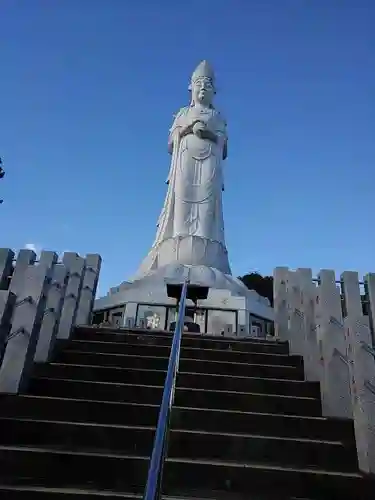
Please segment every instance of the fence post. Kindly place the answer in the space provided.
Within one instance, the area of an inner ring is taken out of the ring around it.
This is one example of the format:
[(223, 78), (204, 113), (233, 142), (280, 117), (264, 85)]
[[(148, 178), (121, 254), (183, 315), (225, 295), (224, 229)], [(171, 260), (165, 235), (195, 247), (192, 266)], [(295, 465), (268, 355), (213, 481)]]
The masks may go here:
[(317, 292), (312, 277), (312, 270), (308, 268), (300, 268), (296, 271), (301, 290), (301, 308), (303, 315), (303, 331), (304, 345), (303, 354), (304, 358), (305, 378), (310, 381), (319, 381), (320, 377), (320, 367), (317, 334), (315, 319), (315, 308)]
[(12, 265), (14, 257), (14, 253), (11, 249), (5, 248), (0, 248), (0, 290), (7, 290), (9, 283), (9, 278), (12, 273)]
[(101, 257), (97, 254), (88, 254), (85, 259), (85, 266), (81, 292), (79, 300), (75, 324), (78, 325), (86, 325), (91, 323), (91, 316), (97, 287), (101, 264)]
[(369, 318), (363, 315), (358, 276), (357, 272), (344, 272), (341, 277), (343, 286), (347, 315), (345, 319), (346, 337), (351, 370), (351, 389), (354, 426), (359, 467), (363, 471), (367, 473), (375, 473), (375, 394), (374, 390), (375, 376), (375, 363), (371, 348), (372, 338), (369, 323)]
[(63, 258), (63, 264), (66, 266), (68, 274), (68, 280), (65, 293), (57, 336), (58, 339), (65, 340), (69, 339), (72, 328), (75, 323), (78, 303), (81, 291), (82, 280), (84, 265), (84, 259), (77, 254), (72, 252), (65, 252)]
[(289, 308), (289, 331), (290, 353), (304, 357), (305, 353), (304, 325), (304, 317), (301, 308), (301, 294), (300, 285), (297, 272), (290, 271), (287, 282), (287, 291)]
[(28, 380), (33, 363), (39, 331), (45, 305), (45, 296), (47, 289), (50, 270), (47, 266), (31, 265), (23, 268), (23, 281), (19, 271), (13, 287), (18, 288), (17, 299), (12, 320), (12, 325), (11, 330), (5, 350), (3, 360), (0, 369), (0, 393), (17, 393), (23, 390)]
[(287, 267), (278, 267), (274, 269), (273, 277), (274, 277), (273, 283), (274, 293), (274, 316), (275, 334), (275, 338), (285, 341), (289, 340), (288, 335), (289, 335), (288, 328), (288, 315), (287, 292), (287, 282), (289, 271)]
[(18, 296), (19, 292), (20, 292), (24, 282), (25, 277), (25, 273), (27, 270), (29, 265), (33, 265), (36, 260), (36, 253), (32, 250), (25, 249), (21, 249), (18, 253), (12, 277), (9, 286), (9, 290), (14, 293)]
[(51, 281), (47, 295), (46, 306), (40, 330), (39, 337), (36, 349), (34, 361), (37, 362), (47, 362), (49, 359), (54, 347), (60, 318), (67, 280), (67, 271), (64, 265), (60, 264), (57, 264), (57, 254), (54, 253)]
[(16, 301), (16, 297), (13, 293), (6, 290), (0, 290), (0, 359), (1, 359), (7, 338), (9, 334), (11, 326), (11, 322), (13, 311)]
[(352, 414), (350, 390), (350, 383), (349, 364), (346, 354), (346, 347), (341, 305), (341, 297), (340, 292), (336, 284), (334, 271), (330, 270), (322, 270), (319, 275), (319, 295), (317, 326), (317, 334), (321, 364), (321, 382), (322, 410), (324, 416), (332, 416), (346, 418), (351, 418)]
[(369, 322), (371, 330), (371, 345), (375, 347), (375, 273), (368, 273), (364, 278), (366, 296), (368, 301), (369, 309)]

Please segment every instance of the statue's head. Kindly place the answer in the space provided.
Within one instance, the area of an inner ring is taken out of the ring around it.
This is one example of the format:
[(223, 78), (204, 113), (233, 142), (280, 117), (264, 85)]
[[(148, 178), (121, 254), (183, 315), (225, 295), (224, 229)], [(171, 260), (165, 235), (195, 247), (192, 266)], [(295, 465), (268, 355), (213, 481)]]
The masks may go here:
[(212, 106), (213, 99), (215, 94), (215, 90), (214, 79), (215, 81), (214, 73), (211, 67), (208, 62), (205, 60), (198, 65), (193, 74), (191, 79), (191, 83), (189, 89), (192, 93), (192, 104), (196, 103), (200, 103), (208, 106)]

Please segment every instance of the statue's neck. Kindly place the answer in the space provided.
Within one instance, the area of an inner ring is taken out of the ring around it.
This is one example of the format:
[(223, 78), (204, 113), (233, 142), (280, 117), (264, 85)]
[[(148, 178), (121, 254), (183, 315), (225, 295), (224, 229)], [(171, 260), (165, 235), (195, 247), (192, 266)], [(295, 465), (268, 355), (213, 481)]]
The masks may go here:
[(191, 107), (194, 107), (195, 109), (202, 110), (208, 110), (212, 109), (212, 107), (211, 105), (207, 105), (205, 104), (192, 102)]

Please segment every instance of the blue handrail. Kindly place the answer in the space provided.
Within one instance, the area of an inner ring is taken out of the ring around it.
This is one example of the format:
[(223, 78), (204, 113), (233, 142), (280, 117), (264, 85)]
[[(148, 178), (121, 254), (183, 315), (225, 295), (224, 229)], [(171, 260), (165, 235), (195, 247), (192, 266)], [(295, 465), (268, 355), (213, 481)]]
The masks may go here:
[(161, 492), (163, 468), (169, 431), (169, 424), (171, 409), (173, 404), (175, 391), (176, 379), (179, 367), (180, 352), (182, 335), (184, 324), (186, 296), (187, 296), (188, 281), (184, 281), (179, 304), (178, 315), (176, 323), (168, 365), (167, 373), (163, 393), (158, 419), (153, 448), (149, 467), (147, 481), (145, 490), (143, 500), (155, 500), (159, 498)]

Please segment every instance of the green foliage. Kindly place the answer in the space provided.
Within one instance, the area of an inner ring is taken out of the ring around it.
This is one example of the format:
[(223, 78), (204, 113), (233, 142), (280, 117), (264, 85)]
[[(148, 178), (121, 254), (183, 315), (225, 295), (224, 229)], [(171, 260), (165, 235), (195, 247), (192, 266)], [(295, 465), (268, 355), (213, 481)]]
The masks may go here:
[(248, 289), (256, 291), (260, 295), (269, 299), (272, 306), (273, 306), (273, 276), (263, 276), (259, 273), (253, 272), (254, 273), (247, 274), (241, 277), (238, 277), (245, 285)]

